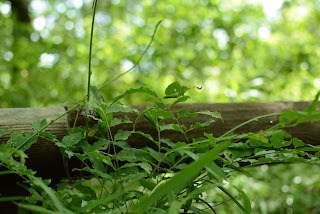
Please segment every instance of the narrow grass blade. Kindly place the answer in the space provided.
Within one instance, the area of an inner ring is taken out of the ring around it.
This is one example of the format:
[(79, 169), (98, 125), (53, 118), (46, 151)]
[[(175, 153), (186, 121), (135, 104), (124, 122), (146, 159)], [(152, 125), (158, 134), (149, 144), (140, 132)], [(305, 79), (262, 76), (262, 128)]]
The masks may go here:
[(245, 213), (246, 213), (246, 211), (240, 203), (228, 190), (223, 187), (219, 186), (218, 188), (231, 198), (231, 201), (232, 199), (235, 203), (241, 210), (242, 211)]
[(18, 206), (33, 212), (34, 213), (49, 214), (61, 214), (64, 212), (56, 211), (48, 210), (48, 209), (38, 206), (34, 205), (26, 204), (19, 204)]
[(25, 198), (25, 196), (11, 196), (7, 197), (0, 197), (0, 202), (13, 201), (17, 201), (26, 199)]
[(213, 149), (208, 151), (203, 155), (199, 157), (199, 159), (191, 164), (164, 184), (155, 189), (151, 195), (146, 196), (140, 200), (135, 209), (135, 213), (143, 213), (153, 204), (159, 199), (167, 195), (168, 193), (173, 192), (173, 194), (177, 194), (179, 192), (194, 180), (205, 166), (207, 163), (212, 161), (218, 158), (220, 153), (226, 149), (230, 145), (230, 141), (226, 141), (219, 144)]
[(90, 212), (90, 210), (94, 208), (103, 204), (105, 204), (119, 198), (126, 193), (122, 192), (118, 192), (116, 193), (110, 194), (102, 199), (89, 201), (87, 205), (77, 210), (76, 209), (76, 213), (85, 213)]

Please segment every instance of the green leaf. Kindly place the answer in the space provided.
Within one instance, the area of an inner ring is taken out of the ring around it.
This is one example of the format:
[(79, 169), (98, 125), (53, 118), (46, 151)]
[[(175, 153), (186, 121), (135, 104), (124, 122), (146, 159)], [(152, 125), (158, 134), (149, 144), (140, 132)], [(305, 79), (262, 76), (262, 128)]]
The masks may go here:
[(305, 109), (304, 108), (304, 112), (311, 113), (316, 111), (317, 110), (317, 106), (319, 99), (320, 95), (320, 91), (316, 94), (315, 98), (310, 106)]
[(56, 139), (56, 135), (51, 134), (47, 132), (39, 131), (39, 133), (38, 131), (39, 135), (43, 136), (51, 140), (52, 140)]
[[(18, 206), (30, 211), (33, 211), (33, 213), (50, 214), (61, 214), (61, 212), (59, 211), (54, 211), (44, 208), (40, 206), (28, 204), (24, 204), (21, 203), (20, 202)], [(68, 213), (73, 213), (71, 212), (70, 212)]]
[(81, 133), (79, 132), (71, 134), (70, 134), (64, 137), (63, 137), (62, 141), (62, 145), (65, 149), (66, 148), (72, 147), (77, 144), (81, 141)]
[(144, 170), (149, 174), (152, 172), (152, 166), (149, 164), (145, 162), (141, 162), (139, 163), (128, 163), (120, 167), (121, 168), (126, 168), (139, 166), (140, 167)]
[(142, 161), (151, 161), (153, 160), (148, 152), (138, 149), (131, 148), (129, 149), (121, 150), (121, 151), (114, 155), (114, 157), (121, 161), (135, 162)]
[(95, 151), (93, 152), (89, 152), (84, 154), (87, 155), (89, 157), (96, 158), (101, 161), (110, 166), (114, 169), (114, 167), (111, 161), (111, 158), (102, 154), (104, 153), (100, 151)]
[(215, 146), (217, 141), (217, 139), (215, 137), (214, 138), (212, 134), (208, 134), (204, 132), (204, 136), (208, 138), (211, 143)]
[(165, 92), (166, 96), (163, 98), (177, 98), (183, 96), (186, 91), (190, 89), (191, 88), (189, 88), (185, 86), (181, 86), (178, 82), (174, 82), (172, 83), (166, 88)]
[(210, 190), (215, 188), (219, 186), (223, 186), (223, 184), (221, 183), (215, 183), (213, 184), (205, 185), (195, 189), (195, 190), (188, 194), (186, 199), (184, 200), (186, 201), (193, 198), (194, 197), (198, 197), (199, 195), (207, 190)]
[(131, 113), (139, 113), (139, 111), (135, 109), (131, 108), (131, 106), (127, 105), (122, 105), (115, 104), (111, 105), (107, 108), (106, 113), (116, 113), (120, 112)]
[(175, 105), (179, 103), (185, 102), (186, 101), (192, 97), (188, 96), (183, 96), (181, 97), (180, 97), (173, 102), (170, 106), (170, 108)]
[(76, 210), (76, 213), (89, 213), (92, 209), (97, 207), (101, 205), (103, 205), (107, 203), (115, 200), (118, 199), (126, 193), (123, 192), (118, 192), (110, 194), (103, 198), (96, 200), (89, 201), (85, 206), (81, 208)]
[(208, 173), (212, 175), (220, 182), (223, 180), (220, 178), (226, 179), (226, 175), (224, 171), (214, 162), (213, 161), (208, 163), (207, 163), (205, 168)]
[(171, 192), (175, 194), (179, 193), (179, 192), (193, 181), (198, 175), (208, 162), (210, 162), (218, 158), (220, 153), (226, 149), (230, 144), (228, 140), (217, 145), (215, 148), (208, 151), (197, 160), (192, 163), (186, 168), (178, 173), (173, 177), (165, 183), (161, 185), (156, 189), (149, 195), (144, 197), (137, 203), (136, 208), (136, 213), (143, 213), (147, 211), (149, 207), (153, 204), (159, 199)]
[(30, 148), (32, 144), (36, 143), (38, 139), (38, 136), (29, 133), (23, 134), (15, 134), (15, 133), (11, 135), (11, 137), (8, 142), (10, 144), (14, 147), (23, 151), (25, 151)]
[(15, 174), (18, 172), (7, 170), (3, 171), (0, 171), (0, 175), (11, 174)]
[(33, 183), (38, 186), (42, 188), (50, 198), (52, 201), (54, 206), (55, 206), (62, 214), (65, 209), (62, 203), (55, 194), (54, 191), (43, 182), (42, 179), (34, 177), (34, 178), (31, 179), (32, 183)]
[(132, 131), (123, 131), (122, 129), (120, 130), (115, 134), (114, 139), (116, 141), (122, 141), (127, 140), (132, 133)]
[(178, 119), (184, 117), (196, 117), (200, 114), (196, 113), (191, 113), (186, 109), (182, 109), (184, 110), (180, 110), (178, 114)]
[(39, 131), (43, 129), (47, 124), (46, 119), (42, 119), (44, 120), (39, 120), (35, 122), (31, 125), (31, 128), (35, 131)]
[(244, 208), (243, 207), (240, 203), (228, 190), (221, 186), (218, 186), (218, 188), (231, 198), (231, 200), (235, 202), (235, 203), (241, 210), (242, 211), (245, 213), (246, 213), (246, 209)]
[(158, 97), (156, 93), (148, 88), (142, 87), (135, 89), (131, 89), (127, 90), (124, 94), (118, 96), (113, 100), (112, 105), (117, 102), (125, 96), (130, 94), (137, 93), (139, 92), (148, 94), (156, 98)]
[(305, 145), (304, 142), (303, 142), (300, 140), (296, 138), (294, 138), (293, 137), (292, 142), (294, 146), (294, 147), (298, 148), (296, 147), (301, 147)]
[(144, 187), (151, 191), (158, 185), (150, 181), (145, 179), (146, 178), (143, 178), (139, 180), (139, 183)]
[(133, 132), (142, 136), (143, 136), (148, 139), (154, 143), (158, 146), (159, 144), (159, 142), (153, 139), (153, 138), (150, 134), (146, 134), (140, 131), (135, 131), (137, 132)]
[(170, 214), (179, 214), (180, 212), (180, 208), (182, 207), (183, 203), (179, 201), (175, 200), (171, 202), (167, 213)]
[(195, 126), (193, 128), (191, 125), (190, 130), (204, 127), (211, 125), (209, 124), (216, 122), (214, 120), (211, 119), (207, 120), (207, 121), (203, 123), (197, 122)]
[(156, 102), (158, 101), (155, 102), (156, 108), (161, 109), (166, 109), (166, 107), (164, 103), (162, 102)]
[(25, 196), (11, 196), (7, 197), (0, 197), (0, 202), (12, 201), (16, 201), (23, 200), (27, 197)]
[(274, 148), (279, 148), (285, 146), (284, 143), (283, 139), (284, 137), (284, 133), (282, 132), (278, 132), (274, 134), (270, 137), (271, 144), (272, 144)]
[(84, 152), (91, 152), (96, 151), (103, 150), (107, 149), (110, 143), (110, 141), (104, 138), (100, 139), (96, 142)]
[(215, 111), (216, 112), (212, 112), (208, 110), (204, 111), (198, 112), (195, 113), (206, 115), (212, 116), (210, 117), (221, 119), (221, 120), (223, 123), (223, 119), (220, 113)]
[(12, 133), (13, 131), (5, 129), (0, 129), (0, 138), (1, 138), (7, 135)]
[(160, 117), (166, 119), (170, 118), (174, 118), (174, 115), (173, 117), (172, 113), (169, 112), (161, 109), (155, 109), (148, 111), (149, 115), (153, 116), (154, 117)]
[(99, 89), (95, 86), (90, 86), (90, 91), (91, 97), (90, 95), (91, 100), (95, 102), (95, 103), (102, 104), (104, 103), (103, 99), (99, 93)]
[(246, 214), (250, 214), (251, 212), (251, 203), (247, 195), (240, 189), (234, 186), (234, 187), (239, 193), (242, 197), (244, 201), (244, 206), (245, 212)]

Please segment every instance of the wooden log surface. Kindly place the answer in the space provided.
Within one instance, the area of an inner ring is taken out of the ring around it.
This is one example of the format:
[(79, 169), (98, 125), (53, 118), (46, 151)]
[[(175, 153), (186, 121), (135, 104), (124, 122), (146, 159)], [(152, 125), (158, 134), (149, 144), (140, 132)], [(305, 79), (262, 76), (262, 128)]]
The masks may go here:
[[(203, 132), (210, 133), (217, 137), (243, 122), (258, 116), (273, 113), (279, 113), (289, 109), (302, 110), (310, 104), (309, 102), (261, 102), (259, 103), (228, 103), (224, 104), (218, 103), (207, 103), (185, 104), (176, 105), (172, 109), (173, 113), (177, 113), (180, 109), (187, 109), (191, 112), (195, 112), (207, 110), (220, 112), (224, 120), (224, 122), (217, 119), (216, 122), (207, 127), (200, 128), (187, 134), (190, 141), (194, 138), (203, 136)], [(56, 108), (22, 108), (0, 109), (0, 129), (10, 129), (25, 132), (32, 132), (31, 124), (36, 121), (42, 119), (52, 120), (65, 112), (68, 107), (58, 107)], [(46, 177), (56, 176), (60, 178), (66, 176), (59, 149), (52, 143), (41, 139), (26, 152), (28, 155), (27, 165), (38, 172), (38, 175)], [(292, 136), (314, 145), (320, 145), (320, 121), (312, 121), (287, 130)], [(67, 134), (66, 128), (73, 126), (76, 117), (77, 111), (71, 111), (69, 114), (61, 118), (48, 127), (47, 131), (55, 135), (60, 139)], [(240, 132), (248, 130), (257, 131), (271, 126), (270, 121), (278, 122), (276, 117), (272, 117), (263, 119), (245, 126), (237, 131)], [(136, 126), (136, 130), (140, 130), (151, 135), (157, 140), (157, 133), (155, 128), (146, 119), (142, 119)], [(139, 135), (135, 135), (130, 137), (128, 142), (134, 147), (141, 148), (149, 144), (147, 140)], [(161, 134), (161, 138), (166, 138), (170, 139), (174, 142), (185, 140), (181, 133), (170, 131), (166, 131)], [(203, 122), (210, 118), (209, 116), (201, 115), (199, 117), (185, 118), (180, 122), (188, 127), (198, 121)], [(124, 124), (117, 127), (111, 131), (114, 135), (119, 129), (128, 130), (132, 130), (132, 124)], [(82, 114), (80, 113), (75, 125), (80, 126), (84, 126), (85, 120)], [(147, 105), (133, 105), (132, 107), (141, 111), (145, 109)], [(138, 115), (132, 114), (128, 114), (129, 119), (134, 121)], [(8, 138), (0, 138), (1, 143), (7, 142)], [(124, 117), (125, 114), (120, 113), (115, 116)], [(254, 126), (258, 128), (252, 129)]]

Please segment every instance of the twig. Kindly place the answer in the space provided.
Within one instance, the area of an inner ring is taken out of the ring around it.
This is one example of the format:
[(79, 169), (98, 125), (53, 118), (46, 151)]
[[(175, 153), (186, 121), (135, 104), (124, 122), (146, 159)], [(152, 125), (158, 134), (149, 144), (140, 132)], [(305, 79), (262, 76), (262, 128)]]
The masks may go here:
[(207, 202), (204, 200), (200, 198), (199, 199), (199, 200), (206, 204), (215, 214), (217, 214), (213, 207)]
[(117, 80), (121, 77), (123, 76), (132, 70), (137, 66), (138, 66), (141, 60), (146, 53), (150, 47), (154, 40), (155, 35), (158, 27), (162, 21), (161, 19), (156, 25), (153, 33), (151, 37), (151, 40), (146, 48), (134, 65), (128, 70), (122, 73), (115, 78), (101, 86), (99, 89), (100, 90), (113, 82)]

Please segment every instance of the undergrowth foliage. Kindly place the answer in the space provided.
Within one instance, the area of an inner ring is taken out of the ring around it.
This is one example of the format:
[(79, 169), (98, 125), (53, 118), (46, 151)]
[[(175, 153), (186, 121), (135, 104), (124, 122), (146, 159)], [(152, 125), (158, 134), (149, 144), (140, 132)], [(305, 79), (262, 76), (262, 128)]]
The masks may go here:
[[(248, 197), (244, 191), (234, 185), (239, 195), (234, 195), (225, 187), (225, 183), (235, 171), (250, 175), (240, 166), (244, 163), (251, 166), (274, 162), (301, 162), (319, 165), (320, 147), (307, 144), (296, 138), (290, 138), (283, 128), (295, 126), (301, 123), (316, 119), (320, 121), (320, 111), (316, 109), (320, 94), (320, 91), (310, 106), (303, 111), (295, 111), (291, 110), (280, 114), (273, 114), (261, 116), (248, 121), (218, 137), (214, 137), (212, 133), (203, 133), (202, 137), (190, 140), (187, 132), (209, 125), (217, 120), (223, 120), (220, 113), (207, 111), (195, 112), (190, 112), (186, 109), (181, 109), (176, 115), (171, 111), (172, 107), (190, 99), (186, 92), (196, 89), (174, 82), (167, 87), (164, 94), (160, 95), (152, 89), (143, 87), (130, 89), (114, 99), (112, 103), (107, 104), (99, 93), (99, 87), (91, 86), (89, 81), (87, 98), (64, 114), (75, 109), (86, 108), (87, 121), (92, 120), (96, 122), (94, 126), (78, 127), (69, 129), (69, 134), (59, 141), (55, 135), (46, 132), (46, 128), (61, 117), (51, 121), (41, 120), (32, 124), (33, 133), (22, 133), (10, 130), (0, 130), (0, 137), (10, 135), (10, 140), (0, 145), (0, 164), (7, 171), (1, 171), (0, 175), (14, 173), (20, 176), (25, 181), (24, 185), (30, 193), (27, 197), (20, 196), (14, 197), (0, 197), (0, 201), (12, 201), (19, 206), (19, 213), (88, 213), (191, 213), (215, 213), (212, 203), (206, 200), (204, 193), (216, 188), (220, 190), (244, 213), (250, 213), (253, 199)], [(38, 138), (43, 138), (54, 143), (60, 149), (64, 159), (77, 158), (82, 162), (83, 167), (72, 170), (86, 176), (79, 178), (71, 178), (61, 181), (54, 189), (50, 185), (50, 179), (44, 180), (36, 175), (35, 171), (27, 168), (25, 164), (28, 157), (25, 152), (33, 144), (37, 142)], [(236, 134), (236, 130), (248, 123), (272, 116), (279, 116), (279, 123), (266, 130)], [(137, 93), (149, 96), (153, 102), (142, 112), (121, 103), (123, 97)], [(150, 135), (134, 129), (143, 117), (147, 119), (157, 132), (159, 136), (155, 139)], [(181, 143), (162, 138), (162, 131), (170, 130), (181, 133), (185, 138)], [(147, 141), (145, 148), (134, 148), (128, 142), (128, 138), (138, 134), (143, 136)], [(181, 119), (195, 117), (206, 114), (208, 120), (202, 123), (198, 122), (188, 127), (181, 123)], [(132, 124), (133, 130), (120, 130), (113, 134), (112, 128), (125, 123)], [(119, 118), (114, 115), (119, 112), (137, 115), (133, 122), (127, 117)], [(88, 176), (92, 178), (99, 183), (98, 187), (92, 185), (87, 181)], [(91, 74), (89, 64), (89, 80)]]

